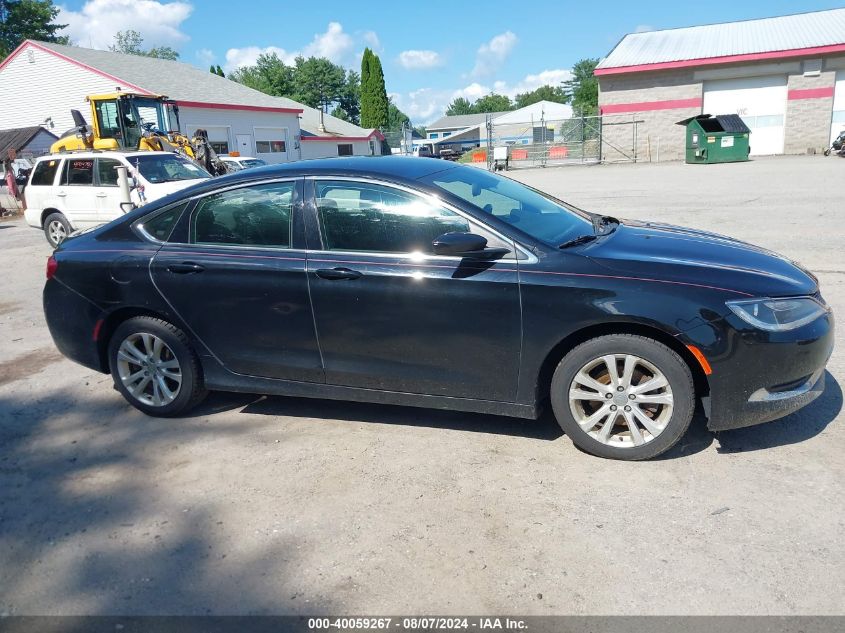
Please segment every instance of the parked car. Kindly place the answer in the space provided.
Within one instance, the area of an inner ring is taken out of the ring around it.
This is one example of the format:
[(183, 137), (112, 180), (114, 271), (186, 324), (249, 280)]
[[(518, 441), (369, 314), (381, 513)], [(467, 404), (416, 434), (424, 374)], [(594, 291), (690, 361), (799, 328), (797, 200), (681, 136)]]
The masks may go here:
[(223, 161), (230, 172), (234, 172), (255, 167), (258, 167), (267, 165), (266, 161), (257, 158), (240, 156), (221, 155), (217, 157), (222, 161)]
[(128, 168), (133, 188), (130, 194), (132, 200), (138, 207), (212, 176), (192, 161), (176, 154), (165, 152), (147, 152), (92, 151), (49, 155), (38, 158), (30, 176), (25, 192), (26, 204), (25, 219), (30, 226), (43, 230), (49, 243), (55, 247), (72, 232), (106, 223), (123, 215), (121, 207), (116, 167), (122, 165)]
[(210, 389), (396, 404), (535, 418), (548, 402), (560, 426), (577, 446), (599, 456), (631, 460), (656, 457), (683, 437), (699, 400), (713, 431), (758, 424), (798, 410), (823, 392), (825, 367), (834, 342), (834, 319), (811, 272), (775, 253), (726, 237), (700, 231), (588, 213), (504, 177), (475, 168), (430, 160), (388, 156), (313, 160), (228, 175), (162, 198), (102, 227), (64, 241), (48, 261), (44, 305), (47, 323), (59, 351), (81, 364), (113, 376), (116, 388), (135, 407), (152, 416), (179, 416), (198, 403)]

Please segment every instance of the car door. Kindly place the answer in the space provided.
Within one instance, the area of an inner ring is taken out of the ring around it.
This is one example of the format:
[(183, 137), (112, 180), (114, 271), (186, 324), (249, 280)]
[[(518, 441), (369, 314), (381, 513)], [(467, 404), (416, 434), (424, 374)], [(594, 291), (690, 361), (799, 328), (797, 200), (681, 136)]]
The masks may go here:
[(193, 333), (228, 370), (239, 374), (323, 383), (323, 374), (312, 315), (305, 269), (304, 239), (300, 214), (301, 181), (289, 179), (239, 185), (199, 198), (185, 214), (168, 242), (158, 252), (151, 263), (151, 273), (157, 288)]
[(98, 157), (95, 164), (95, 192), (98, 222), (105, 223), (124, 215), (120, 205), (120, 191), (118, 185), (117, 167), (126, 165), (117, 159)]
[(62, 202), (62, 210), (73, 226), (78, 229), (96, 225), (100, 223), (97, 211), (97, 205), (94, 186), (94, 157), (75, 157), (71, 156), (65, 160), (59, 185), (57, 189), (57, 195)]
[[(432, 198), (389, 184), (373, 181), (316, 178), (308, 181), (310, 220), (309, 230), (308, 276), (327, 384), (497, 401), (515, 400), (521, 347), (520, 293), (514, 243)], [(431, 242), (442, 234), (456, 231), (482, 233), (490, 246), (509, 248), (510, 254), (501, 260), (484, 262), (431, 254)]]

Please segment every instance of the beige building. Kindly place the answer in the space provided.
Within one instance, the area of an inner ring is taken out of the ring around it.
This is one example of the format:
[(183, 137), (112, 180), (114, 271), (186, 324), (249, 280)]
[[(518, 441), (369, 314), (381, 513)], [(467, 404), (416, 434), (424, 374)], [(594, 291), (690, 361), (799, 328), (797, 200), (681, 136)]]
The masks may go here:
[(815, 152), (824, 148), (845, 126), (845, 8), (779, 17), (631, 34), (625, 36), (595, 70), (599, 83), (599, 107), (603, 116), (604, 160), (654, 158), (659, 151), (660, 160), (682, 158), (685, 141), (683, 129), (674, 123), (697, 114), (739, 114), (751, 130), (751, 155)]

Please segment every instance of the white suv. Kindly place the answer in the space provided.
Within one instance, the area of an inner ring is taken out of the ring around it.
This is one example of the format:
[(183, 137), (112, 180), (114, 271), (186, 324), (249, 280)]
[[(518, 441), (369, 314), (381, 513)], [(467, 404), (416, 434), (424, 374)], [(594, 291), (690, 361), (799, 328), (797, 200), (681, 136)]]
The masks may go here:
[(71, 232), (104, 224), (122, 215), (116, 167), (123, 165), (129, 170), (132, 201), (138, 206), (212, 177), (207, 172), (190, 160), (170, 152), (139, 152), (93, 151), (49, 155), (38, 158), (24, 192), (26, 203), (25, 219), (30, 226), (44, 230), (48, 241), (54, 248)]

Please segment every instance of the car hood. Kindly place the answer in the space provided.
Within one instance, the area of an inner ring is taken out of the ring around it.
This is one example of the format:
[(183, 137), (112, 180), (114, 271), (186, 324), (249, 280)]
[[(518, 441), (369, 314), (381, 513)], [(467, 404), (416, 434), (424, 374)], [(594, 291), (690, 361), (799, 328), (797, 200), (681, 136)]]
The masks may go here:
[(757, 296), (785, 296), (810, 295), (818, 290), (817, 278), (796, 263), (772, 251), (718, 234), (665, 224), (625, 220), (611, 235), (593, 242), (583, 253), (601, 265), (614, 271), (631, 275), (702, 284), (733, 290)]
[[(144, 187), (144, 193), (148, 202), (162, 198), (167, 195), (184, 189), (188, 187), (208, 180), (206, 177), (201, 179), (179, 180), (179, 181), (156, 183), (146, 184)], [(133, 198), (137, 194), (133, 190)]]

